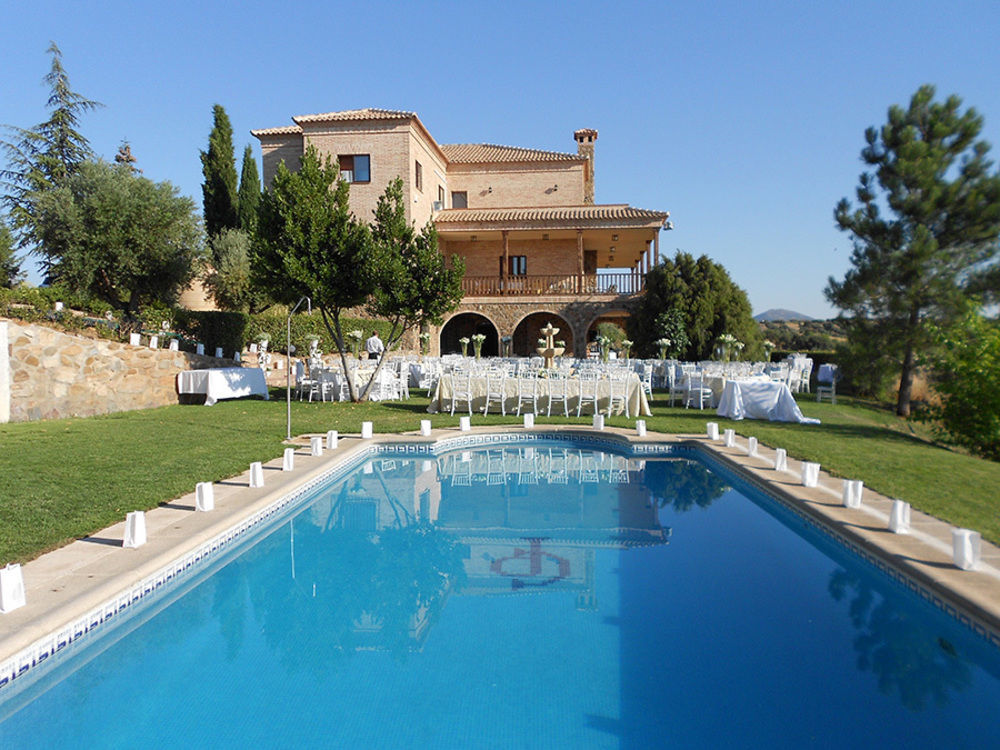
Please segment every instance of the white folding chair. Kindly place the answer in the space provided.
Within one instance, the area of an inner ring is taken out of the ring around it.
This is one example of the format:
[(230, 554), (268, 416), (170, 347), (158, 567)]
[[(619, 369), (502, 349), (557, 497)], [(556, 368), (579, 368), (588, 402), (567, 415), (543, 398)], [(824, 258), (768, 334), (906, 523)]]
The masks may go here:
[(506, 414), (505, 410), (506, 384), (506, 372), (502, 370), (490, 369), (486, 375), (486, 402), (483, 409), (484, 414), (488, 413), (491, 401), (499, 401), (502, 415)]
[(626, 418), (630, 417), (630, 412), (628, 400), (628, 393), (629, 381), (627, 372), (616, 372), (610, 377), (609, 384), (609, 393), (608, 416), (610, 416), (619, 410), (624, 412)]
[(463, 400), (467, 405), (469, 416), (472, 416), (472, 402), (473, 398), (472, 389), (472, 371), (458, 372), (452, 372), (451, 379), (452, 384), (451, 403), (451, 415), (454, 416), (456, 404)]
[(570, 381), (561, 373), (552, 373), (548, 380), (548, 387), (549, 395), (547, 407), (547, 416), (551, 416), (552, 403), (562, 401), (564, 412), (564, 416), (569, 417), (569, 405), (568, 405)]
[(577, 417), (581, 416), (583, 406), (586, 402), (592, 404), (593, 409), (592, 413), (597, 414), (599, 410), (599, 379), (597, 371), (589, 368), (582, 371), (579, 380), (579, 396), (577, 408)]
[(689, 408), (696, 403), (699, 410), (704, 409), (706, 402), (710, 405), (713, 397), (712, 389), (704, 385), (704, 374), (698, 373), (688, 377), (685, 395), (685, 408)]
[(526, 403), (530, 403), (532, 408), (532, 413), (537, 413), (537, 391), (538, 382), (537, 371), (532, 368), (528, 368), (518, 374), (517, 379), (518, 400), (517, 407), (517, 416), (521, 415), (522, 406)]

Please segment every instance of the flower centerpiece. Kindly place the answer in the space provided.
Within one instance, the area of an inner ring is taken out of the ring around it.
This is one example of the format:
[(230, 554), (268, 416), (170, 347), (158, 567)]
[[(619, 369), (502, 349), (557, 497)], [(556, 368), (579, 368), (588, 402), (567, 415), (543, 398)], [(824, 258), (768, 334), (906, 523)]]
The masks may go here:
[(459, 340), (460, 347), (461, 345), (462, 356), (467, 356), (468, 352), (468, 346), (470, 342), (469, 337), (461, 337)]
[(355, 358), (359, 358), (360, 349), (364, 336), (363, 331), (355, 329), (347, 333), (346, 336), (352, 351)]
[(632, 341), (625, 339), (620, 343), (622, 356), (628, 361), (630, 352), (630, 351), (634, 344)]
[(482, 346), (486, 338), (484, 334), (477, 333), (472, 336), (471, 340), (473, 347), (475, 359), (478, 360), (481, 358), (481, 354)]
[(421, 332), (419, 335), (421, 355), (422, 354), (426, 355), (429, 350), (429, 342), (431, 336), (429, 332)]
[(764, 340), (762, 345), (764, 350), (764, 355), (765, 361), (770, 362), (772, 352), (775, 348), (775, 343), (769, 340)]
[(659, 353), (659, 357), (661, 360), (666, 359), (667, 355), (667, 351), (671, 344), (671, 340), (667, 338), (661, 338), (654, 342), (658, 349)]
[(502, 356), (511, 356), (512, 352), (512, 338), (509, 334), (501, 337), (500, 341), (501, 343), (501, 352)]
[(725, 362), (729, 361), (737, 343), (741, 344), (740, 349), (742, 349), (742, 344), (732, 334), (724, 333), (718, 337), (717, 342), (719, 346), (719, 355), (721, 360)]
[(609, 358), (611, 343), (611, 339), (606, 336), (601, 335), (596, 338), (596, 341), (599, 347), (601, 362), (607, 362)]

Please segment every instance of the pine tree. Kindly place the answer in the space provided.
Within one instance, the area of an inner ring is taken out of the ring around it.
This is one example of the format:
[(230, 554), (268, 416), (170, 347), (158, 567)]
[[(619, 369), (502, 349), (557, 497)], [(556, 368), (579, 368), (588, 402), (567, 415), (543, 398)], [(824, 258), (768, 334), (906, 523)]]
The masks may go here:
[(35, 217), (32, 210), (32, 198), (36, 193), (61, 186), (76, 172), (80, 164), (92, 158), (93, 153), (86, 138), (77, 130), (81, 115), (103, 105), (74, 92), (70, 86), (68, 76), (62, 64), (62, 54), (55, 42), (51, 42), (47, 51), (52, 57), (51, 69), (44, 79), (50, 90), (47, 106), (50, 113), (47, 120), (31, 128), (5, 126), (13, 139), (0, 141), (0, 146), (7, 155), (8, 168), (0, 173), (0, 178), (5, 189), (4, 201), (9, 207), (12, 226), (20, 235), (18, 245), (22, 247), (36, 242)]
[[(917, 355), (929, 347), (928, 323), (946, 324), (964, 311), (980, 271), (997, 268), (1000, 231), (1000, 175), (988, 160), (989, 144), (978, 139), (984, 122), (973, 108), (960, 113), (961, 100), (953, 95), (943, 102), (934, 101), (935, 88), (925, 84), (913, 96), (907, 109), (895, 105), (889, 108), (887, 124), (866, 129), (862, 160), (873, 170), (860, 176), (855, 209), (843, 198), (833, 212), (838, 227), (852, 235), (852, 267), (841, 282), (830, 278), (825, 294), (832, 303), (844, 311), (851, 346), (862, 356), (877, 350), (896, 363), (900, 380), (896, 411), (901, 416), (908, 416)], [(859, 365), (872, 367), (867, 359)]]
[(250, 145), (245, 148), (243, 158), (238, 195), (238, 211), (239, 225), (251, 238), (255, 233), (257, 222), (257, 212), (261, 195), (261, 184), (255, 160)]
[(237, 181), (231, 123), (223, 107), (217, 103), (213, 108), (213, 128), (209, 137), (208, 152), (201, 152), (204, 179), (203, 186), (203, 206), (204, 220), (207, 234), (212, 237), (224, 228), (237, 228), (239, 224), (237, 205)]
[(133, 174), (142, 174), (142, 170), (135, 166), (137, 160), (131, 151), (130, 143), (123, 139), (114, 158), (115, 163), (127, 166)]

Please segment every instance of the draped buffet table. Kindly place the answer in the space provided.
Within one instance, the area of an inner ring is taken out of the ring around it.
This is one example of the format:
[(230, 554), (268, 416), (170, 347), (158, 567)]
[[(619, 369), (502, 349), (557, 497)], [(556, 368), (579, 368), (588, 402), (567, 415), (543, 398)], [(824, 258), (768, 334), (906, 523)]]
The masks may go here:
[(254, 367), (242, 368), (236, 367), (186, 371), (177, 374), (177, 388), (179, 394), (206, 394), (205, 406), (210, 406), (222, 399), (238, 398), (253, 395), (261, 395), (266, 401), (269, 397), (264, 372), (260, 368)]
[(726, 382), (717, 411), (717, 415), (735, 420), (741, 420), (745, 418), (812, 424), (819, 424), (821, 420), (804, 417), (786, 383), (753, 379), (746, 380), (730, 380)]
[[(633, 374), (628, 377), (626, 395), (630, 416), (651, 416), (647, 398), (638, 376)], [(453, 377), (446, 374), (440, 378), (428, 409), (429, 413), (451, 411)], [(487, 376), (473, 376), (471, 381), (472, 387), (472, 411), (481, 413), (486, 403), (487, 385)], [(504, 382), (504, 406), (507, 413), (515, 413), (518, 405), (518, 383), (516, 378), (507, 378)], [(550, 379), (540, 378), (537, 382), (537, 410), (540, 415), (548, 410)], [(570, 378), (565, 381), (568, 386), (568, 401), (570, 414), (575, 416), (580, 397), (580, 379)], [(598, 379), (598, 405), (603, 414), (607, 412), (610, 396), (611, 381), (607, 379)], [(490, 400), (490, 412), (501, 413), (500, 403), (494, 399)], [(564, 414), (563, 404), (553, 404), (552, 414)], [(463, 399), (460, 406), (456, 406), (456, 411), (468, 412), (468, 408)], [(585, 401), (584, 410), (589, 414), (590, 408)], [(616, 413), (624, 413), (620, 408)]]

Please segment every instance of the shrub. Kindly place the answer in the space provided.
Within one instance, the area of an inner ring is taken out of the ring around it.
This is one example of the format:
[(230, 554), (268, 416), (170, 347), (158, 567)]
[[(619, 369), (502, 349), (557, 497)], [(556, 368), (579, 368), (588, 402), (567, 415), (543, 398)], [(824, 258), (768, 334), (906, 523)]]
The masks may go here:
[(932, 369), (934, 389), (940, 397), (940, 402), (928, 405), (919, 415), (922, 420), (932, 421), (936, 435), (947, 442), (965, 447), (972, 452), (995, 461), (1000, 459), (1000, 324), (971, 311), (954, 327), (947, 330), (933, 329), (938, 348), (923, 361)]

